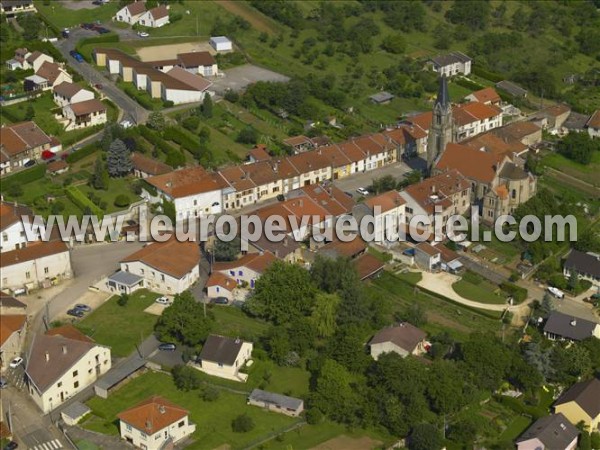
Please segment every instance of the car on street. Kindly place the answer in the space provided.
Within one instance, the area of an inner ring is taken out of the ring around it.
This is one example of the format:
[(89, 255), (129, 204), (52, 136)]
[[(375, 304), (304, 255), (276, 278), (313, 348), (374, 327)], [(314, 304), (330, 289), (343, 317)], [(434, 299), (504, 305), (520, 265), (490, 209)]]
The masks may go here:
[(558, 299), (563, 299), (565, 295), (564, 292), (559, 289), (555, 287), (549, 286), (547, 289), (552, 295)]
[(103, 34), (110, 33), (110, 30), (106, 28), (102, 27), (97, 27), (96, 30), (99, 34)]
[(83, 62), (83, 58), (81, 54), (74, 50), (72, 50), (68, 53), (78, 62)]
[(85, 313), (81, 310), (80, 309), (72, 308), (67, 311), (67, 315), (69, 315), (74, 317), (81, 318), (83, 317)]
[(149, 33), (142, 31), (140, 31), (137, 33), (139, 37), (146, 38), (144, 37), (149, 37)]
[(360, 187), (355, 191), (364, 196), (365, 196), (369, 195), (369, 191), (365, 188), (364, 187)]
[(63, 28), (62, 34), (61, 32), (63, 38), (68, 39), (70, 35), (70, 31), (69, 30), (65, 28), (64, 30)]
[(96, 89), (101, 90), (103, 89), (103, 85), (99, 83), (97, 83), (94, 85)]
[(21, 357), (15, 357), (15, 358), (11, 360), (10, 365), (9, 363), (10, 368), (16, 368), (20, 366), (23, 362), (23, 358)]
[(18, 448), (18, 443), (14, 441), (10, 441), (7, 445), (4, 446), (3, 450), (14, 450)]
[(159, 343), (158, 349), (162, 351), (175, 351), (177, 347), (176, 344), (172, 343), (161, 343), (160, 345)]
[(162, 305), (166, 305), (167, 306), (171, 304), (171, 301), (168, 297), (164, 296), (163, 296), (156, 299), (155, 302)]
[(82, 23), (81, 26), (81, 28), (88, 30), (90, 30), (94, 28), (94, 24), (90, 23)]
[(91, 312), (92, 310), (93, 309), (89, 306), (84, 304), (76, 304), (74, 307), (74, 309), (78, 309), (84, 312)]
[(212, 298), (211, 303), (216, 304), (225, 305), (229, 304), (229, 300), (225, 297), (217, 297), (213, 299)]
[(2, 378), (0, 378), (0, 389), (4, 389), (4, 388), (8, 387), (8, 381), (6, 379)]

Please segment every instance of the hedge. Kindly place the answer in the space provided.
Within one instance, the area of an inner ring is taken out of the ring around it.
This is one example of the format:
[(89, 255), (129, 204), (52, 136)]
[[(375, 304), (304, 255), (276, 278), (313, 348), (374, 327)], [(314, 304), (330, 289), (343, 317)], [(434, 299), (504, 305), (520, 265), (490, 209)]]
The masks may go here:
[(523, 414), (531, 416), (535, 420), (547, 415), (547, 413), (542, 407), (538, 407), (524, 404), (521, 400), (512, 397), (500, 395), (494, 395), (494, 398), (500, 403), (508, 407), (518, 414)]
[(65, 160), (69, 163), (74, 163), (83, 159), (84, 158), (93, 154), (100, 149), (97, 143), (93, 143), (86, 146), (75, 152), (69, 154)]
[(98, 218), (103, 218), (104, 212), (95, 204), (82, 192), (75, 186), (68, 186), (65, 190), (67, 197), (77, 206), (84, 212), (88, 207), (92, 214), (98, 216)]
[(2, 190), (7, 189), (10, 185), (17, 184), (24, 185), (32, 182), (42, 178), (45, 176), (47, 166), (44, 164), (37, 164), (37, 165), (14, 174), (9, 176), (2, 180)]
[(504, 75), (487, 70), (479, 66), (475, 65), (472, 68), (472, 72), (476, 75), (480, 77), (496, 83), (506, 79)]
[(199, 142), (195, 140), (185, 132), (185, 131), (178, 127), (171, 126), (171, 127), (166, 128), (163, 134), (164, 139), (173, 141), (178, 144), (183, 148), (193, 153), (197, 151), (199, 146)]
[(480, 90), (486, 87), (466, 78), (458, 78), (453, 82), (456, 84), (465, 88), (473, 90)]
[(76, 51), (82, 55), (87, 62), (91, 62), (91, 59), (83, 49), (84, 46), (89, 44), (108, 43), (114, 43), (120, 41), (119, 35), (114, 33), (106, 33), (108, 34), (101, 35), (80, 40), (76, 45)]
[(158, 109), (159, 105), (155, 104), (149, 96), (145, 91), (141, 91), (136, 88), (130, 83), (124, 83), (119, 86), (128, 96), (134, 100), (139, 104), (146, 109), (150, 110), (154, 110)]
[(513, 297), (515, 303), (520, 303), (526, 300), (528, 293), (527, 289), (508, 282), (500, 283), (500, 288), (511, 296)]

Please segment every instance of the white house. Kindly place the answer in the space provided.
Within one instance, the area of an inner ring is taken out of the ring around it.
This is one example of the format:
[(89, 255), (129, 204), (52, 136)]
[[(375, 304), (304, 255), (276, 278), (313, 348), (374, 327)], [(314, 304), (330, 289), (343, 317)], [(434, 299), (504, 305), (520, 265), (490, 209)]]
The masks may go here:
[(588, 133), (592, 138), (600, 138), (600, 110), (596, 110), (592, 115), (588, 121), (587, 120), (586, 126)]
[(68, 122), (65, 126), (66, 131), (82, 128), (99, 125), (103, 124), (107, 122), (107, 106), (99, 100), (93, 98), (93, 99), (65, 105), (62, 110), (63, 116)]
[(248, 360), (250, 360), (253, 348), (253, 343), (241, 340), (212, 334), (206, 339), (199, 357), (197, 363), (192, 366), (210, 375), (237, 381), (246, 382), (248, 375), (240, 372), (240, 369), (244, 367)]
[(264, 252), (262, 253), (248, 253), (241, 258), (235, 261), (225, 262), (215, 262), (212, 267), (214, 272), (218, 272), (231, 278), (238, 284), (242, 283), (247, 284), (250, 288), (254, 288), (256, 281), (269, 266), (278, 259), (271, 252)]
[(27, 48), (17, 48), (14, 53), (14, 57), (10, 59), (6, 62), (8, 69), (13, 71), (18, 69), (22, 69), (24, 70), (29, 68), (29, 63), (28, 65), (27, 59), (31, 54)]
[(406, 202), (402, 196), (397, 191), (393, 190), (368, 199), (354, 207), (353, 216), (359, 221), (366, 216), (371, 216), (373, 219), (374, 227), (373, 232), (377, 242), (391, 242), (398, 241), (399, 237), (405, 233), (405, 206)]
[(237, 285), (236, 280), (220, 272), (214, 271), (209, 277), (206, 283), (207, 294), (209, 298), (224, 297), (231, 301), (233, 298), (233, 292)]
[(94, 93), (91, 91), (84, 88), (77, 84), (63, 82), (53, 88), (53, 94), (54, 101), (58, 106), (63, 107), (70, 104), (78, 103), (94, 99)]
[(415, 262), (418, 266), (424, 270), (431, 272), (440, 270), (442, 263), (442, 255), (441, 251), (437, 248), (431, 245), (427, 242), (421, 242), (415, 246), (415, 253), (414, 258)]
[(381, 354), (393, 352), (398, 354), (403, 357), (410, 355), (418, 355), (426, 352), (425, 343), (426, 333), (408, 322), (404, 322), (393, 326), (383, 329), (374, 336), (369, 343), (370, 353), (373, 358), (377, 360)]
[(458, 51), (457, 51), (444, 55), (440, 55), (430, 59), (433, 64), (433, 70), (441, 75), (445, 75), (449, 77), (460, 74), (467, 76), (471, 73), (471, 69), (472, 59), (466, 55)]
[(2, 0), (0, 3), (0, 13), (6, 16), (7, 19), (14, 18), (17, 14), (28, 13), (36, 13), (37, 10), (32, 0)]
[(160, 293), (174, 295), (189, 289), (199, 278), (200, 248), (196, 242), (181, 242), (171, 237), (168, 241), (148, 244), (143, 248), (120, 261), (120, 269), (143, 278), (143, 287)]
[(48, 413), (61, 405), (67, 400), (91, 385), (111, 368), (111, 355), (110, 348), (98, 344), (71, 326), (66, 326), (53, 329), (46, 334), (40, 334), (34, 335), (29, 354), (26, 360), (27, 364), (25, 370), (28, 380), (29, 392), (33, 400), (44, 413)]
[(161, 5), (145, 12), (139, 16), (138, 20), (138, 24), (144, 26), (154, 28), (158, 28), (163, 26), (169, 24), (169, 14), (168, 7), (164, 5)]
[(218, 75), (218, 66), (216, 60), (209, 52), (203, 51), (195, 52), (179, 53), (177, 57), (180, 66), (184, 69), (192, 73), (201, 75), (207, 77)]
[(564, 276), (568, 279), (572, 276), (572, 273), (577, 274), (578, 278), (589, 281), (596, 287), (600, 288), (600, 255), (593, 253), (586, 253), (573, 249), (572, 248), (564, 264), (563, 269)]
[(0, 246), (0, 252), (3, 253), (27, 247), (29, 243), (25, 231), (25, 227), (31, 230), (35, 235), (45, 228), (33, 221), (33, 213), (31, 209), (23, 205), (2, 201), (0, 204), (0, 229), (1, 233)]
[(189, 103), (194, 102), (199, 102), (203, 100), (205, 95), (209, 95), (208, 88), (213, 84), (201, 76), (189, 72), (179, 67), (174, 67), (167, 72), (168, 77), (164, 77), (161, 81), (161, 97), (166, 101), (171, 101), (175, 104)]
[(53, 87), (58, 85), (64, 82), (72, 83), (73, 81), (72, 77), (68, 72), (64, 70), (64, 67), (56, 63), (44, 61), (36, 72), (35, 75), (36, 75), (47, 80), (47, 84), (44, 90), (52, 89)]
[(26, 59), (26, 63), (27, 63), (25, 68), (32, 68), (34, 71), (34, 73), (37, 73), (41, 67), (45, 62), (54, 63), (54, 60), (52, 56), (46, 54), (39, 51), (35, 51), (28, 55)]
[(188, 411), (160, 396), (153, 396), (137, 405), (118, 414), (120, 434), (121, 438), (127, 441), (136, 448), (151, 450), (163, 449), (182, 440), (195, 432), (196, 425), (190, 422)]
[(209, 43), (215, 51), (220, 52), (229, 51), (233, 50), (233, 46), (232, 42), (228, 37), (223, 36), (210, 37)]
[(181, 169), (162, 175), (147, 178), (146, 181), (156, 189), (156, 193), (147, 190), (141, 195), (152, 203), (161, 203), (165, 201), (174, 203), (176, 214), (176, 221), (214, 214), (222, 213), (222, 189), (227, 187), (226, 182), (216, 174), (209, 173), (201, 166)]
[(113, 20), (127, 23), (131, 25), (136, 24), (140, 18), (146, 11), (145, 1), (139, 0), (129, 4), (119, 10), (113, 18)]

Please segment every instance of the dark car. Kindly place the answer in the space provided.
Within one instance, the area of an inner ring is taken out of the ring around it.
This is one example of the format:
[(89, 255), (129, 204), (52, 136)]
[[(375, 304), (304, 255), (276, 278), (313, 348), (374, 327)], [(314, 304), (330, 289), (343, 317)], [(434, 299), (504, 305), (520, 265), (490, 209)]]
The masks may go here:
[(213, 299), (210, 301), (214, 304), (218, 304), (225, 305), (229, 304), (229, 300), (225, 297), (218, 297)]
[(36, 164), (36, 161), (34, 160), (30, 160), (28, 161), (23, 165), (26, 167), (30, 167)]
[(96, 28), (96, 30), (99, 34), (103, 34), (110, 33), (110, 30), (106, 29), (108, 28), (101, 27)]
[(282, 194), (278, 194), (276, 198), (277, 198), (277, 200), (281, 202), (285, 201), (285, 196)]
[(76, 304), (74, 307), (74, 309), (76, 309), (80, 310), (84, 312), (91, 312), (92, 310), (93, 309), (89, 306), (84, 304)]
[(160, 345), (159, 343), (158, 349), (162, 351), (175, 351), (177, 347), (176, 344), (172, 343), (161, 343)]
[(10, 441), (5, 447), (4, 445), (4, 450), (13, 450), (18, 448), (18, 443), (17, 443), (14, 441)]
[(90, 23), (82, 23), (81, 26), (81, 28), (85, 29), (90, 30), (94, 28), (94, 24)]
[(66, 314), (74, 317), (80, 318), (84, 316), (84, 312), (83, 311), (79, 309), (73, 308), (74, 309), (69, 309)]
[(0, 378), (0, 389), (4, 389), (4, 388), (8, 387), (8, 381), (6, 379), (2, 378)]

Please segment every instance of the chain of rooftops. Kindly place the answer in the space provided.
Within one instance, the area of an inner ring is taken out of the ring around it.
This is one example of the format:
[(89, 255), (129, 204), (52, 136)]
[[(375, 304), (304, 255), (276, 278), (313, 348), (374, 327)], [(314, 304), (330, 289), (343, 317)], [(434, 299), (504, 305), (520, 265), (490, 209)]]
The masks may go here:
[(150, 221), (142, 221), (137, 232), (126, 231), (123, 215), (100, 218), (94, 215), (64, 217), (52, 215), (46, 220), (41, 216), (37, 216), (30, 222), (27, 216), (22, 217), (27, 241), (49, 241), (57, 235), (64, 241), (82, 241), (92, 232), (95, 241), (117, 241), (121, 239), (163, 242), (173, 238), (182, 242), (205, 242), (214, 236), (225, 243), (240, 238), (242, 251), (248, 250), (248, 243), (254, 243), (262, 239), (272, 242), (281, 242), (290, 237), (299, 243), (309, 238), (319, 242), (329, 242), (335, 239), (344, 242), (360, 239), (366, 242), (389, 243), (404, 241), (422, 242), (451, 240), (455, 242), (476, 241), (490, 242), (493, 237), (504, 242), (512, 241), (519, 235), (522, 240), (529, 242), (540, 240), (577, 241), (577, 219), (573, 216), (544, 216), (543, 220), (534, 215), (524, 216), (518, 223), (514, 216), (506, 215), (497, 218), (492, 229), (481, 232), (479, 216), (476, 207), (472, 207), (469, 218), (457, 214), (442, 216), (444, 208), (436, 204), (433, 215), (417, 214), (408, 219), (404, 214), (384, 214), (380, 206), (374, 206), (373, 213), (333, 215), (281, 215), (275, 214), (264, 217), (259, 214), (235, 216), (225, 214), (217, 216), (211, 215), (202, 218), (190, 217), (175, 223), (166, 215), (154, 215)]

